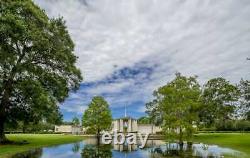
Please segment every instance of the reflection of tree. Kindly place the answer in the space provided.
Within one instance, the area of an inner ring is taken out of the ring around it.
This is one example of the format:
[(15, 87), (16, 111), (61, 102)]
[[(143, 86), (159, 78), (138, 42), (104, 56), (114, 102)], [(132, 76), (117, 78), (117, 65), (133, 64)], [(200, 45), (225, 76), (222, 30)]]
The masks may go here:
[(41, 149), (35, 149), (33, 150), (32, 150), (25, 152), (14, 155), (12, 158), (40, 158), (42, 156), (43, 150)]
[(82, 151), (82, 158), (112, 158), (112, 154), (111, 150), (112, 146), (110, 145), (85, 145)]
[(76, 153), (79, 152), (80, 148), (80, 143), (75, 143), (72, 148), (72, 152)]
[(175, 144), (167, 144), (165, 149), (164, 150), (161, 148), (160, 147), (152, 149), (150, 152), (151, 152), (151, 158), (161, 157), (168, 158), (176, 157), (181, 158), (190, 158), (194, 157), (192, 155), (192, 146), (188, 145), (184, 147), (183, 145)]

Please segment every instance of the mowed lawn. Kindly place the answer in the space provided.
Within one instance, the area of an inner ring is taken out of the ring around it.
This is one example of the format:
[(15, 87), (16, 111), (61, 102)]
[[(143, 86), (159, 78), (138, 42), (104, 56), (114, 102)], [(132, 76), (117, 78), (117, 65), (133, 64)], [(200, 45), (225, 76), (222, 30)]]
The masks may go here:
[(218, 145), (224, 147), (228, 147), (236, 150), (241, 151), (245, 153), (250, 157), (250, 133), (208, 133), (202, 133), (195, 135), (194, 140), (196, 142), (200, 142), (209, 144), (213, 144)]
[(82, 136), (65, 135), (59, 134), (10, 134), (12, 135), (7, 135), (7, 138), (12, 141), (19, 142), (23, 142), (24, 140), (28, 142), (28, 144), (20, 145), (0, 145), (0, 156), (1, 158), (3, 157), (4, 158), (19, 152), (27, 151), (27, 150), (36, 148), (50, 146), (62, 144), (70, 143), (83, 140), (85, 138)]

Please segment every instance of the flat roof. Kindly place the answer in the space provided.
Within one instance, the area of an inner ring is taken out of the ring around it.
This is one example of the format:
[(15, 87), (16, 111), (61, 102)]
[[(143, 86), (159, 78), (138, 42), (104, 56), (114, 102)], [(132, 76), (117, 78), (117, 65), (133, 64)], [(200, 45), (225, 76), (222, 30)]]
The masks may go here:
[(123, 118), (112, 119), (115, 120), (121, 120), (119, 119), (125, 120), (125, 119), (138, 120), (131, 117), (121, 117)]

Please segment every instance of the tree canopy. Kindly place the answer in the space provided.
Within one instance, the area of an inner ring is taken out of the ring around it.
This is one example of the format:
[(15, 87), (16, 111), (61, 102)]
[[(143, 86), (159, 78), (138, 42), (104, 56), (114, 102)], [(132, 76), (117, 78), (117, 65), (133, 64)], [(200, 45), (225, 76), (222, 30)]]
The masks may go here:
[(72, 124), (75, 126), (79, 126), (80, 124), (80, 120), (76, 117), (75, 116), (72, 120)]
[(240, 84), (238, 86), (240, 93), (240, 102), (239, 111), (238, 111), (244, 119), (250, 120), (250, 82), (249, 80), (245, 80), (241, 79)]
[(236, 106), (235, 105), (238, 100), (240, 94), (239, 91), (236, 86), (231, 84), (226, 79), (218, 77), (220, 78), (218, 78), (210, 79), (204, 86), (203, 92), (202, 95), (203, 102), (203, 106), (200, 112), (201, 121), (209, 125), (214, 124), (216, 120), (223, 123), (226, 119), (231, 118)]
[(94, 96), (91, 102), (88, 106), (88, 109), (86, 109), (83, 115), (82, 120), (82, 125), (87, 128), (88, 132), (97, 134), (98, 136), (102, 130), (108, 130), (111, 128), (112, 118), (111, 112), (109, 108), (109, 104), (105, 100), (104, 98), (100, 96), (96, 96), (95, 98)]
[(4, 123), (9, 122), (13, 123), (17, 121), (26, 119), (26, 121), (53, 120), (48, 118), (58, 115), (59, 111), (57, 106), (59, 102), (63, 101), (71, 89), (77, 89), (82, 79), (80, 71), (75, 65), (77, 58), (73, 53), (74, 45), (66, 28), (65, 21), (61, 18), (49, 18), (43, 10), (42, 10), (30, 0), (11, 1), (7, 0), (1, 0), (0, 3), (0, 142), (5, 141), (4, 132)]
[(150, 124), (151, 122), (150, 118), (148, 116), (145, 116), (141, 117), (137, 120), (139, 124)]
[(164, 86), (161, 87), (154, 92), (155, 97), (156, 95), (157, 104), (153, 104), (158, 108), (155, 110), (161, 111), (163, 119), (163, 123), (162, 124), (163, 128), (167, 135), (178, 139), (181, 144), (184, 138), (191, 139), (194, 129), (193, 127), (194, 123), (198, 121), (198, 112), (200, 105), (200, 92), (201, 94), (200, 86), (197, 81), (195, 77), (187, 77), (183, 76), (179, 73), (177, 73), (175, 79), (170, 82)]
[[(186, 77), (177, 72), (175, 79), (163, 86), (159, 88), (153, 93), (154, 99), (146, 104), (146, 112), (151, 123), (162, 126), (167, 135), (173, 138), (171, 134), (178, 135), (179, 133), (179, 141), (182, 138), (180, 129), (183, 129), (183, 136), (189, 137), (192, 136), (193, 131), (192, 127), (196, 127), (202, 130), (249, 130), (250, 107), (249, 103), (250, 89), (249, 81), (241, 79), (240, 83), (235, 85), (221, 77), (209, 79), (201, 88), (197, 81), (197, 77)], [(141, 118), (142, 122), (145, 118)]]

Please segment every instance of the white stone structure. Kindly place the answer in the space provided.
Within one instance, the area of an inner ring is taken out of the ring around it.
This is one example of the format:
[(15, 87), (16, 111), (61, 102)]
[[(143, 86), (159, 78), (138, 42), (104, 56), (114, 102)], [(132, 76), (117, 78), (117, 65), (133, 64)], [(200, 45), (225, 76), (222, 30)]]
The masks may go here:
[[(157, 134), (157, 133), (162, 131), (161, 127), (149, 124), (138, 124), (138, 122), (137, 120), (130, 117), (126, 117), (122, 118), (116, 119), (112, 121), (112, 127), (111, 132), (114, 133), (115, 131), (119, 133), (134, 133), (151, 134)], [(65, 125), (61, 125), (59, 126), (55, 126), (55, 132), (60, 133), (79, 134), (85, 134), (85, 128), (84, 128), (80, 126)]]
[(149, 124), (138, 124), (137, 120), (130, 117), (123, 117), (125, 118), (121, 118), (114, 120), (113, 120), (112, 124), (112, 128), (111, 132), (116, 132), (114, 131), (120, 132), (134, 133), (151, 134), (155, 134), (162, 131), (161, 127)]
[(56, 124), (55, 128), (55, 132), (58, 133), (65, 133), (76, 134), (80, 134), (84, 132), (84, 129), (80, 126), (67, 125), (63, 125), (57, 126)]
[(138, 132), (145, 134), (155, 134), (162, 131), (162, 128), (161, 127), (149, 124), (139, 124), (138, 127)]
[(136, 132), (138, 131), (137, 120), (129, 117), (126, 117), (118, 119), (112, 121), (112, 132), (116, 131), (119, 132), (129, 132), (131, 133)]

